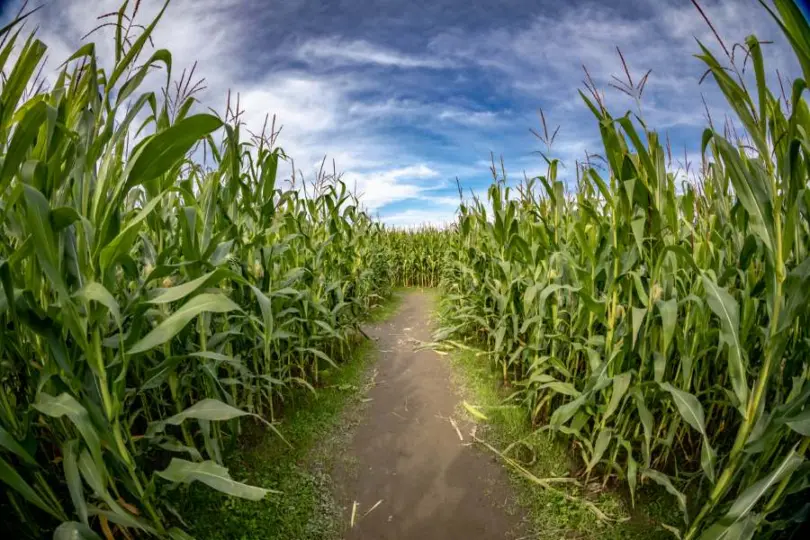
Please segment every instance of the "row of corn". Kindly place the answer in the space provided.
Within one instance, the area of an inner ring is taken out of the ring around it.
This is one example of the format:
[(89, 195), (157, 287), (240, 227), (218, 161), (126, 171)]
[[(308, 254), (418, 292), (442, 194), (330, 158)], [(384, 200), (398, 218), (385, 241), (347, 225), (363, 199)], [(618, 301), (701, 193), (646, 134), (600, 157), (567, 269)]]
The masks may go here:
[(443, 338), (460, 336), (483, 344), (507, 385), (513, 387), (535, 425), (567, 438), (581, 460), (581, 475), (624, 484), (634, 499), (641, 484), (659, 484), (679, 507), (684, 520), (664, 525), (679, 538), (713, 540), (775, 537), (807, 518), (810, 477), (810, 259), (810, 111), (805, 98), (810, 72), (810, 27), (792, 0), (776, 0), (770, 10), (792, 45), (804, 74), (782, 93), (768, 90), (762, 43), (750, 36), (744, 45), (748, 73), (701, 46), (700, 56), (746, 133), (738, 139), (720, 126), (707, 126), (702, 138), (702, 167), (696, 178), (688, 180), (671, 168), (668, 150), (654, 130), (648, 129), (640, 113), (613, 117), (596, 90), (581, 96), (596, 118), (602, 139), (601, 162), (580, 168), (567, 186), (558, 176), (559, 162), (547, 154), (548, 174), (523, 183), (517, 193), (497, 178), (485, 200), (461, 205), (457, 233), (447, 233), (450, 246), (443, 266), (445, 301)]
[(247, 420), (277, 431), (278, 411), (293, 388), (316, 391), (321, 373), (346, 358), (363, 316), (388, 293), (393, 271), (382, 227), (368, 218), (338, 179), (322, 175), (309, 185), (277, 181), (286, 156), (275, 146), (273, 129), (252, 135), (241, 124), (239, 107), (230, 105), (224, 116), (193, 114), (196, 88), (185, 75), (174, 85), (170, 51), (149, 49), (149, 39), (160, 16), (143, 28), (132, 23), (138, 3), (109, 16), (116, 30), (113, 68), (102, 70), (92, 42), (75, 51), (47, 86), (39, 83), (47, 46), (34, 37), (21, 36), (19, 20), (0, 31), (0, 227), (0, 508), (8, 537), (75, 539), (155, 537), (189, 538), (171, 502), (177, 484), (200, 482), (228, 494), (256, 500), (266, 495), (270, 486), (248, 486), (230, 477), (222, 453)]

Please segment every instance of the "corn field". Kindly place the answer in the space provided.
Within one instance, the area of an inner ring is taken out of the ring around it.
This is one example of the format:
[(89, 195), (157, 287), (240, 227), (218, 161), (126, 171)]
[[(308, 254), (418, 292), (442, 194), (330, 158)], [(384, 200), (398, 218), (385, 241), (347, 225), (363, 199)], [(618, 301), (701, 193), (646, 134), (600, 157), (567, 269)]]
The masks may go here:
[[(523, 182), (516, 191), (498, 177), (487, 193), (487, 200), (461, 204), (458, 230), (444, 269), (445, 310), (439, 338), (462, 337), (482, 343), (508, 386), (512, 386), (538, 429), (556, 432), (570, 440), (581, 461), (581, 476), (625, 484), (633, 498), (642, 482), (661, 485), (681, 510), (683, 522), (666, 524), (676, 537), (691, 540), (769, 538), (806, 518), (810, 468), (806, 453), (810, 444), (810, 192), (807, 188), (810, 159), (810, 113), (804, 95), (810, 71), (810, 27), (791, 0), (775, 0), (772, 12), (794, 49), (806, 79), (795, 80), (787, 96), (768, 89), (762, 43), (752, 36), (744, 43), (755, 87), (737, 65), (728, 65), (702, 45), (699, 56), (746, 131), (741, 141), (711, 125), (704, 131), (702, 168), (697, 182), (685, 181), (668, 167), (669, 153), (657, 133), (631, 112), (616, 118), (605, 108), (603, 97), (591, 84), (580, 96), (599, 122), (604, 165), (579, 168), (575, 188), (568, 189), (559, 175), (560, 163), (546, 152), (547, 175)], [(540, 136), (553, 149), (548, 128)]]
[[(47, 88), (39, 78), (47, 47), (38, 38), (21, 36), (19, 20), (1, 30), (0, 67), (4, 73), (0, 95), (0, 272), (3, 293), (0, 297), (0, 500), (6, 532), (14, 537), (95, 538), (130, 538), (143, 535), (188, 539), (170, 501), (177, 485), (197, 481), (231, 495), (258, 500), (269, 490), (236, 482), (222, 464), (223, 444), (240, 433), (240, 420), (255, 420), (272, 431), (285, 397), (294, 386), (315, 390), (321, 369), (340, 363), (354, 343), (360, 319), (388, 293), (391, 271), (381, 227), (358, 208), (357, 202), (336, 176), (322, 175), (310, 186), (276, 180), (287, 156), (275, 146), (272, 125), (256, 136), (241, 126), (239, 105), (231, 100), (224, 115), (193, 114), (195, 86), (188, 72), (173, 81), (170, 51), (157, 50), (144, 61), (150, 35), (164, 11), (145, 28), (131, 24), (138, 6), (125, 5), (110, 17), (116, 28), (114, 66), (103, 71), (92, 42), (73, 53)], [(142, 90), (147, 73), (160, 68), (163, 91)]]
[[(153, 537), (190, 539), (172, 501), (181, 485), (197, 481), (233, 496), (256, 500), (279, 493), (233, 480), (222, 462), (227, 445), (252, 421), (284, 438), (279, 422), (291, 390), (317, 391), (321, 370), (339, 366), (360, 338), (359, 322), (398, 285), (442, 288), (441, 339), (463, 339), (480, 345), (536, 428), (567, 440), (581, 461), (580, 477), (627, 488), (632, 501), (643, 484), (659, 485), (681, 510), (683, 521), (665, 525), (676, 537), (688, 540), (774, 538), (806, 519), (810, 489), (810, 190), (810, 111), (804, 96), (810, 75), (810, 28), (793, 0), (776, 0), (764, 7), (780, 25), (796, 54), (804, 76), (774, 93), (767, 85), (763, 44), (751, 35), (745, 43), (747, 70), (700, 45), (699, 55), (745, 133), (709, 124), (701, 139), (702, 163), (694, 181), (672, 170), (670, 150), (639, 112), (614, 117), (590, 79), (581, 97), (596, 119), (602, 138), (601, 160), (576, 167), (576, 180), (563, 177), (544, 118), (546, 174), (511, 188), (497, 172), (484, 200), (463, 201), (453, 229), (392, 230), (371, 219), (336, 174), (321, 173), (313, 182), (280, 179), (288, 157), (277, 144), (274, 123), (254, 135), (243, 126), (238, 100), (229, 99), (223, 114), (198, 113), (192, 71), (173, 79), (171, 52), (150, 47), (151, 35), (167, 7), (145, 27), (134, 25), (137, 2), (105, 17), (116, 30), (114, 63), (105, 71), (92, 41), (77, 49), (47, 85), (41, 77), (47, 45), (22, 31), (26, 13), (0, 31), (0, 426), (0, 508), (13, 537), (72, 539)], [(640, 99), (641, 89), (628, 76), (627, 94)]]
[(393, 283), (407, 287), (437, 287), (440, 282), (445, 259), (450, 247), (450, 235), (444, 230), (427, 226), (412, 230), (387, 229), (385, 237), (391, 268)]

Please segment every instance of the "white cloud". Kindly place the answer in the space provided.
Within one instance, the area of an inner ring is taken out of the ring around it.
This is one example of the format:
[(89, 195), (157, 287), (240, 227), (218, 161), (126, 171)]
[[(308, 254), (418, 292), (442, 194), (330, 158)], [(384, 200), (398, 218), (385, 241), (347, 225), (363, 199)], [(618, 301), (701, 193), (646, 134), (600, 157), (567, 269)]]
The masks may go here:
[[(245, 125), (254, 132), (260, 130), (267, 114), (277, 114), (277, 125), (284, 126), (278, 143), (294, 160), (294, 167), (310, 179), (325, 157), (336, 162), (338, 171), (347, 171), (345, 178), (350, 186), (355, 183), (364, 194), (363, 203), (370, 208), (378, 208), (386, 203), (417, 196), (424, 188), (410, 181), (430, 178), (438, 174), (401, 149), (397, 149), (368, 127), (382, 115), (391, 116), (395, 111), (354, 100), (353, 93), (375, 87), (380, 82), (343, 73), (322, 74), (286, 69), (255, 73), (256, 44), (245, 2), (236, 0), (173, 0), (153, 34), (154, 48), (167, 48), (173, 55), (173, 80), (178, 78), (183, 68), (189, 68), (197, 61), (195, 78), (204, 78), (206, 89), (198, 95), (202, 105), (223, 112), (229, 89), (234, 101), (238, 92)], [(98, 3), (88, 0), (62, 1), (47, 6), (35, 15), (39, 36), (51, 49), (46, 73), (54, 75), (56, 67), (82, 44), (81, 37), (100, 23), (88, 14), (113, 12), (120, 6), (119, 0), (104, 0)], [(329, 38), (309, 42), (299, 52), (335, 61), (366, 62), (404, 67), (441, 67), (442, 62), (399, 53), (358, 41), (334, 43), (339, 52), (331, 55)], [(108, 70), (114, 57), (114, 31), (103, 27), (88, 38), (96, 43), (99, 57)], [(162, 3), (142, 2), (137, 21), (147, 25)], [(144, 86), (156, 91), (165, 83), (165, 72), (153, 72)]]
[(455, 207), (448, 207), (447, 209), (439, 210), (423, 210), (413, 209), (391, 214), (380, 216), (380, 220), (388, 226), (399, 228), (411, 228), (423, 226), (446, 227), (456, 222), (456, 211)]
[(439, 178), (440, 173), (432, 168), (424, 164), (420, 164), (400, 168), (367, 172), (350, 172), (344, 175), (343, 179), (356, 194), (362, 195), (362, 202), (365, 207), (372, 212), (392, 202), (423, 197), (425, 193), (437, 187), (435, 180), (433, 185), (427, 184), (423, 181)]
[(249, 86), (246, 91), (241, 92), (241, 105), (249, 115), (248, 122), (258, 115), (264, 116), (265, 111), (281, 111), (289, 121), (282, 120), (288, 131), (293, 131), (298, 135), (304, 132), (318, 132), (338, 128), (339, 106), (343, 99), (342, 91), (329, 80), (290, 73), (271, 76), (263, 80), (261, 84)]
[(394, 117), (412, 121), (419, 120), (424, 123), (428, 123), (433, 127), (440, 127), (444, 125), (462, 125), (474, 127), (491, 127), (508, 121), (513, 118), (512, 110), (473, 110), (441, 103), (420, 101), (409, 99), (402, 99), (390, 98), (385, 100), (366, 102), (356, 101), (349, 104), (348, 113), (351, 117), (372, 122), (376, 120), (389, 120)]
[[(645, 120), (657, 129), (678, 126), (702, 126), (704, 122), (700, 92), (706, 93), (710, 108), (725, 108), (725, 103), (712, 81), (699, 88), (698, 82), (706, 66), (693, 55), (700, 52), (695, 37), (718, 54), (724, 56), (711, 30), (690, 2), (672, 3), (648, 0), (632, 12), (603, 4), (585, 4), (577, 8), (542, 12), (522, 26), (493, 28), (472, 40), (464, 33), (451, 29), (435, 37), (429, 46), (434, 52), (503, 72), (503, 80), (514, 88), (545, 103), (548, 108), (568, 112), (585, 110), (576, 92), (582, 85), (584, 64), (601, 89), (607, 91), (608, 104), (618, 113), (635, 106), (632, 101), (617, 91), (606, 89), (613, 75), (625, 79), (622, 63), (615, 47), (620, 47), (628, 63), (633, 81), (637, 83), (648, 69), (652, 69), (643, 100)], [(773, 40), (775, 44), (765, 49), (769, 77), (778, 69), (783, 73), (796, 72), (793, 57), (777, 27), (765, 10), (756, 4), (741, 10), (739, 0), (721, 0), (704, 8), (729, 48), (753, 32), (762, 40)]]
[(459, 196), (441, 196), (429, 194), (426, 198), (430, 203), (434, 205), (439, 205), (454, 208), (458, 206), (460, 201)]
[(478, 126), (490, 126), (498, 122), (506, 113), (498, 113), (494, 111), (472, 111), (457, 109), (444, 109), (438, 114), (438, 118), (442, 120), (446, 120), (458, 123), (463, 125)]
[(348, 41), (333, 37), (308, 40), (300, 46), (296, 52), (298, 59), (306, 61), (319, 60), (337, 63), (374, 64), (384, 66), (404, 68), (422, 68), (437, 69), (451, 67), (451, 63), (443, 59), (407, 54), (361, 40)]

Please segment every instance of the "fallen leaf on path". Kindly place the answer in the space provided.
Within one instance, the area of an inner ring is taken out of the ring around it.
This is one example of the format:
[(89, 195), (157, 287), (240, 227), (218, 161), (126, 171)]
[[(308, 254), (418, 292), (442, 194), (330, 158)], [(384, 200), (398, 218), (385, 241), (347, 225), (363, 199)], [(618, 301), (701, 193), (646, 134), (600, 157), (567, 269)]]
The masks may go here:
[(463, 405), (467, 410), (471, 414), (475, 417), (482, 420), (488, 421), (488, 417), (482, 413), (479, 409), (471, 405), (467, 401), (463, 401)]
[(353, 502), (352, 512), (351, 516), (350, 527), (353, 528), (355, 524), (355, 521), (357, 510), (359, 503), (356, 501)]
[(383, 499), (380, 499), (378, 502), (362, 516), (364, 518), (379, 506), (383, 501)]
[(453, 417), (449, 418), (450, 422), (455, 429), (458, 435), (459, 439), (463, 442), (464, 440), (461, 432), (457, 424), (453, 418), (451, 418)]

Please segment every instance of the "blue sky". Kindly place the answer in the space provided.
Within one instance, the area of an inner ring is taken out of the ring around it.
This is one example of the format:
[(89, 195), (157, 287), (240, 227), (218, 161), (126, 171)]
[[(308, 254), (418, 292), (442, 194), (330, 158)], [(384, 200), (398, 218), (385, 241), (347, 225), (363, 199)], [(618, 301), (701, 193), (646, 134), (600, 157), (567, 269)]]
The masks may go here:
[[(710, 79), (699, 86), (703, 65), (691, 55), (698, 51), (695, 37), (720, 52), (712, 33), (689, 0), (550, 1), (372, 0), (283, 0), (173, 0), (155, 36), (155, 45), (173, 52), (176, 73), (198, 60), (197, 74), (206, 79), (207, 89), (199, 96), (204, 105), (223, 110), (228, 88), (240, 93), (248, 127), (259, 128), (266, 113), (275, 114), (284, 127), (279, 141), (305, 177), (311, 177), (324, 156), (334, 160), (350, 187), (356, 188), (367, 208), (387, 223), (401, 226), (452, 221), (458, 200), (455, 177), (468, 192), (482, 193), (490, 182), (489, 155), (502, 156), (512, 180), (544, 173), (543, 161), (535, 152), (544, 148), (528, 129), (539, 129), (538, 109), (542, 108), (550, 125), (561, 127), (551, 154), (562, 159), (570, 175), (586, 151), (599, 152), (595, 120), (577, 95), (586, 65), (616, 116), (634, 107), (633, 101), (607, 86), (613, 75), (621, 76), (621, 65), (615, 47), (621, 47), (635, 81), (652, 68), (641, 106), (647, 124), (669, 134), (675, 154), (696, 161), (704, 119), (702, 92), (716, 121), (727, 112)], [(701, 4), (729, 46), (751, 33), (776, 42), (765, 51), (768, 70), (795, 77), (800, 74), (777, 28), (756, 0), (704, 0)], [(97, 24), (93, 16), (116, 9), (119, 1), (49, 0), (36, 16), (40, 39), (50, 46), (51, 70), (79, 45), (81, 37)], [(111, 55), (111, 37), (103, 32), (94, 35), (102, 55)], [(157, 8), (158, 0), (142, 0), (142, 23)]]

